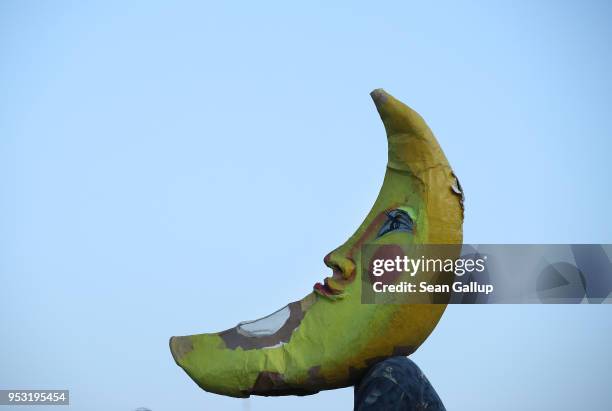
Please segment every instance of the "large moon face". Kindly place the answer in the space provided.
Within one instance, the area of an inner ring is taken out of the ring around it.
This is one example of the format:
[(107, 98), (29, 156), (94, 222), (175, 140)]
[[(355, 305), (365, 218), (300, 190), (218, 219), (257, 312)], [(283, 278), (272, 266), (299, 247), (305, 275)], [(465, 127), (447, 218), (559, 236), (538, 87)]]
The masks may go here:
[(387, 132), (388, 162), (383, 183), (374, 205), (354, 234), (343, 244), (325, 256), (324, 262), (331, 270), (331, 275), (314, 285), (314, 290), (301, 300), (294, 302), (259, 320), (243, 322), (226, 331), (171, 338), (170, 346), (174, 359), (200, 387), (208, 391), (229, 396), (311, 394), (323, 390), (349, 386), (359, 379), (371, 365), (389, 356), (412, 354), (431, 332), (445, 310), (445, 304), (361, 304), (362, 278), (368, 275), (362, 267), (361, 254), (366, 244), (373, 247), (417, 244), (458, 244), (462, 243), (463, 196), (460, 186), (435, 138), (423, 120), (417, 113), (382, 90), (374, 90), (372, 96)]

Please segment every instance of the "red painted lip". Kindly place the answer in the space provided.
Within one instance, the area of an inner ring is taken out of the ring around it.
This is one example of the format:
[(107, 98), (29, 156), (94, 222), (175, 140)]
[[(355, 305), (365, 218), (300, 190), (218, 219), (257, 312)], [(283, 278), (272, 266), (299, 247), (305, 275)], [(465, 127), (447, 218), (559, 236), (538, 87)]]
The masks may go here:
[(349, 279), (344, 279), (342, 272), (339, 268), (334, 267), (333, 272), (331, 277), (326, 277), (323, 283), (319, 282), (316, 283), (313, 288), (316, 291), (324, 295), (329, 296), (334, 296), (342, 294), (344, 290), (337, 290), (329, 285), (328, 279), (331, 278), (340, 283), (344, 283), (352, 281), (354, 278), (354, 271)]
[(334, 296), (342, 293), (343, 292), (334, 290), (327, 285), (319, 282), (318, 282), (314, 285), (313, 289), (318, 292), (324, 295), (329, 296)]

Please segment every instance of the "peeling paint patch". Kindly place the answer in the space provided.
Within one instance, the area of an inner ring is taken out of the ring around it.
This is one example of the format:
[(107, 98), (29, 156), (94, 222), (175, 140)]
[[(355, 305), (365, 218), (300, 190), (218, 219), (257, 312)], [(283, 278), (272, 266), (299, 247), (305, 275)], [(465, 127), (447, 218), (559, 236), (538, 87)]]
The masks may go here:
[(370, 94), (372, 98), (375, 102), (377, 104), (383, 104), (387, 101), (389, 96), (383, 89), (379, 88), (372, 91)]
[(241, 322), (236, 328), (238, 333), (247, 337), (260, 337), (272, 335), (277, 332), (286, 322), (290, 316), (290, 311), (289, 306), (286, 306), (281, 309), (267, 316), (257, 320)]
[(248, 332), (244, 329), (246, 324), (255, 324), (261, 321), (242, 323), (235, 327), (219, 333), (219, 335), (228, 349), (235, 349), (240, 347), (244, 350), (278, 347), (289, 341), (294, 330), (298, 327), (305, 315), (300, 301), (291, 303), (282, 309), (265, 318), (278, 317), (279, 321), (273, 321), (266, 327), (268, 332), (253, 332), (254, 328)]
[(193, 350), (193, 344), (190, 337), (172, 337), (169, 342), (170, 346), (170, 349), (174, 359), (177, 363), (186, 355)]
[[(303, 386), (298, 387), (292, 386), (286, 382), (282, 374), (275, 372), (263, 371), (259, 373), (252, 390), (248, 394), (254, 395), (267, 396), (294, 395), (302, 396), (316, 394), (319, 390), (306, 388), (304, 387), (316, 385), (314, 381), (310, 381), (313, 377), (310, 369), (309, 372), (309, 381)], [(315, 374), (319, 373), (317, 369), (314, 373)]]
[(464, 204), (465, 198), (463, 190), (461, 185), (457, 177), (454, 173), (455, 172), (451, 172), (452, 176), (453, 177), (455, 181), (451, 186), (452, 191), (456, 194), (460, 196), (460, 203), (463, 210), (464, 208)]

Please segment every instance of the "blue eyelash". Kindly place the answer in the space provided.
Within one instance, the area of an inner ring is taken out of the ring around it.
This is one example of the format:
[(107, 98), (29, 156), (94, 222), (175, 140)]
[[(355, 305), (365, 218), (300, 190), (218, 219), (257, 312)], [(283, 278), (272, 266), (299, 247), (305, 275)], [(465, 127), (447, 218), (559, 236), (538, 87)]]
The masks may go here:
[(377, 238), (382, 236), (392, 231), (404, 231), (412, 233), (414, 229), (414, 223), (412, 219), (409, 214), (405, 211), (400, 209), (395, 209), (384, 213), (387, 215), (387, 220), (380, 229), (377, 235)]

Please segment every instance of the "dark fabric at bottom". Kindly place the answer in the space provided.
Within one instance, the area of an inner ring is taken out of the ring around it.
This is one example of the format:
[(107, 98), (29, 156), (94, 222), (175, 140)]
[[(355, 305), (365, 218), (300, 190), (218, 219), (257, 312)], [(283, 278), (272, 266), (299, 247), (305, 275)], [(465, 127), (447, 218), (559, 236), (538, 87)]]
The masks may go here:
[(373, 366), (355, 388), (354, 399), (354, 411), (418, 411), (422, 410), (433, 411), (446, 411), (441, 400), (428, 380), (416, 364), (406, 357), (391, 357)]

